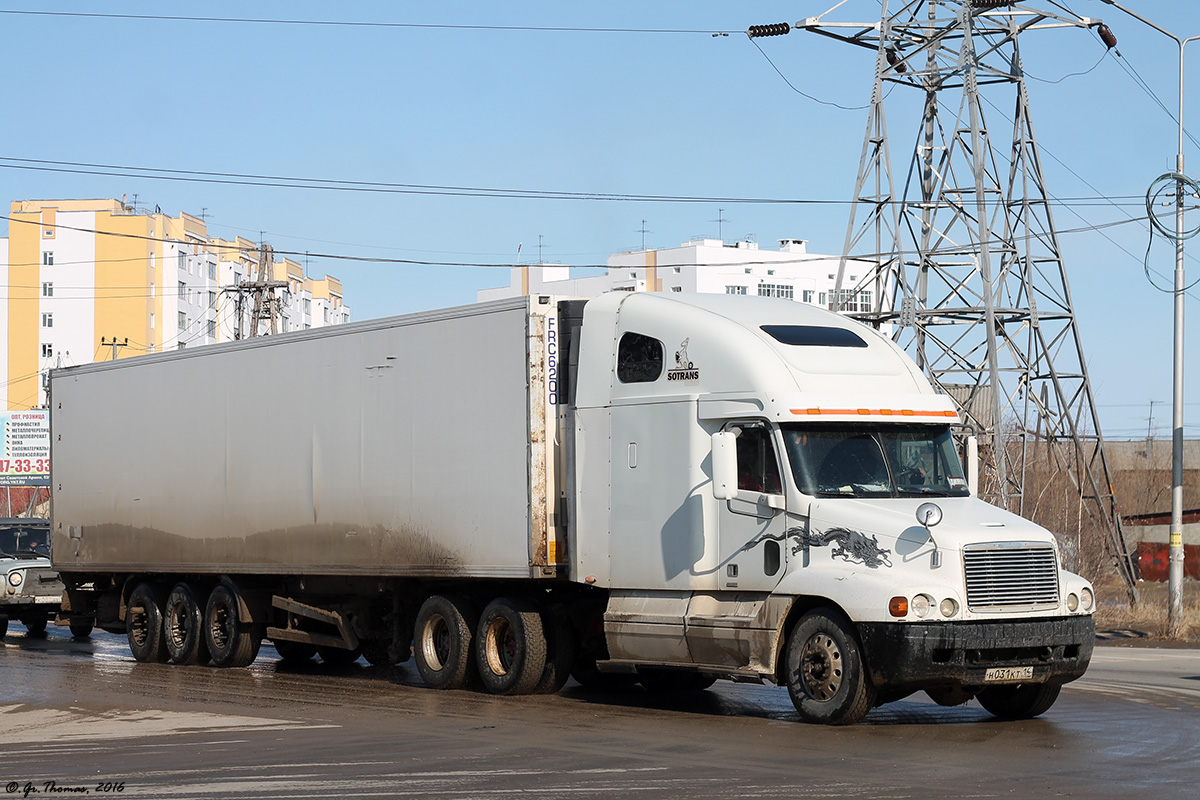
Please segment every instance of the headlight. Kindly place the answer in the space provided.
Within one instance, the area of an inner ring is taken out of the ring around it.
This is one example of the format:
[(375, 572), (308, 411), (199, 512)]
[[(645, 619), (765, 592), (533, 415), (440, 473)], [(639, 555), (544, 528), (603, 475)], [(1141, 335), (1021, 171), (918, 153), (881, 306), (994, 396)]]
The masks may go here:
[(958, 611), (958, 602), (952, 598), (944, 598), (939, 605), (939, 610), (944, 617), (953, 617)]
[(8, 582), (11, 587), (19, 587), (23, 582), (23, 573), (19, 571), (14, 571), (8, 575)]
[(1085, 611), (1091, 611), (1094, 603), (1094, 596), (1092, 590), (1088, 588), (1084, 588), (1080, 593), (1082, 606)]
[(1070, 612), (1075, 612), (1079, 606), (1079, 597), (1074, 593), (1070, 593), (1067, 598), (1067, 607)]
[(920, 594), (913, 597), (910, 606), (910, 612), (919, 618), (924, 618), (930, 613), (932, 606), (932, 598), (924, 594)]

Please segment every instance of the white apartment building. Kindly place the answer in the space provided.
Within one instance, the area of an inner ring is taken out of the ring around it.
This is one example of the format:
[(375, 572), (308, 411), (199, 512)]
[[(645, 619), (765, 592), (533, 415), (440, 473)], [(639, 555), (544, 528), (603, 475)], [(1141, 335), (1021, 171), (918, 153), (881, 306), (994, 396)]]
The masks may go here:
[[(571, 278), (568, 266), (539, 264), (511, 268), (509, 286), (478, 291), (479, 302), (527, 294), (554, 294), (589, 297), (609, 291), (643, 291), (720, 293), (776, 297), (832, 308), (840, 256), (808, 254), (805, 239), (782, 239), (778, 250), (761, 250), (758, 243), (743, 241), (728, 244), (716, 239), (698, 239), (671, 248), (623, 252), (609, 256), (605, 275)], [(850, 260), (843, 285), (843, 310), (852, 312), (872, 310), (876, 295), (872, 286), (860, 286), (872, 268), (865, 262)]]

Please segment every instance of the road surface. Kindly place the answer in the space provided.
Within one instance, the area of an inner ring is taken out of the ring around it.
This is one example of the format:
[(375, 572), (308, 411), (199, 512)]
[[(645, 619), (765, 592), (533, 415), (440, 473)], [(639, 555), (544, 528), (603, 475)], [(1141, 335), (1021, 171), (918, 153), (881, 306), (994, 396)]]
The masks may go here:
[(298, 669), (282, 667), (268, 644), (251, 668), (236, 670), (134, 663), (123, 637), (99, 633), (89, 640), (72, 641), (65, 629), (52, 628), (46, 638), (26, 637), (23, 626), (13, 623), (0, 647), (0, 786), (9, 797), (87, 789), (89, 795), (172, 798), (432, 797), (437, 798), (813, 798), (1193, 798), (1200, 773), (1200, 650), (1099, 647), (1086, 678), (1066, 687), (1057, 704), (1041, 719), (1013, 723), (996, 721), (976, 704), (944, 709), (918, 697), (873, 710), (857, 727), (823, 728), (800, 723), (783, 688), (723, 683), (693, 697), (658, 697), (638, 688), (599, 694), (572, 683), (557, 696), (511, 698), (424, 689), (411, 665), (381, 670), (363, 662), (334, 671), (315, 661)]

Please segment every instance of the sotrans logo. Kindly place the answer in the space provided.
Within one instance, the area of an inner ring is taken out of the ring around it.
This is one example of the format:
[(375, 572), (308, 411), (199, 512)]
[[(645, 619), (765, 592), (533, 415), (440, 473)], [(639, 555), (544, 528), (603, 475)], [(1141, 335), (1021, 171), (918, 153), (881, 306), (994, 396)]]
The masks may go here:
[(667, 371), (667, 381), (697, 381), (699, 377), (699, 371), (689, 359), (688, 352), (690, 337), (684, 339), (675, 354), (676, 368)]

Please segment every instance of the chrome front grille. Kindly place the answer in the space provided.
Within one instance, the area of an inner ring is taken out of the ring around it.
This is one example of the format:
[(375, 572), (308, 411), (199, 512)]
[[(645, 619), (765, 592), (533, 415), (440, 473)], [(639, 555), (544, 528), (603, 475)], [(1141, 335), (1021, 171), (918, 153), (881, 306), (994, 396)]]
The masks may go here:
[(968, 606), (973, 610), (980, 610), (1019, 607), (1033, 607), (1056, 606), (1059, 599), (1057, 566), (1054, 548), (1048, 544), (1018, 543), (997, 543), (967, 546), (963, 552)]

